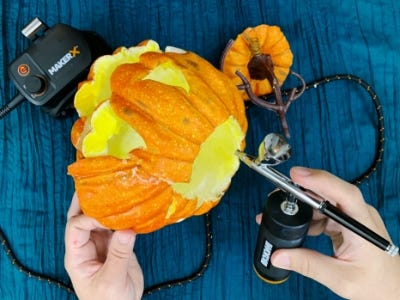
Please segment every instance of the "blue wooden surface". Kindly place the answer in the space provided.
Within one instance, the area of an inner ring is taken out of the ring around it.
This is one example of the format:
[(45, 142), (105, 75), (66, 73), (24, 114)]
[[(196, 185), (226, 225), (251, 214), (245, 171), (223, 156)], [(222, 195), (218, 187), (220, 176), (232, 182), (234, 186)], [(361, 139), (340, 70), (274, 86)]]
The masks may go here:
[[(266, 1), (256, 0), (240, 1), (202, 0), (184, 1), (113, 1), (97, 0), (79, 1), (3, 0), (0, 9), (1, 26), (0, 31), (0, 103), (5, 105), (17, 92), (7, 73), (7, 66), (30, 45), (19, 31), (34, 17), (38, 17), (50, 26), (60, 22), (85, 30), (95, 30), (106, 39), (113, 48), (123, 45), (130, 46), (149, 38), (156, 40), (161, 46), (172, 45), (196, 52), (217, 66), (226, 42), (247, 27), (263, 23), (280, 26), (288, 39), (294, 55), (293, 69), (309, 81), (337, 73), (352, 73), (369, 82), (380, 97), (385, 117), (385, 148), (383, 165), (361, 187), (367, 202), (376, 207), (382, 215), (394, 241), (400, 241), (400, 207), (399, 203), (400, 179), (399, 163), (400, 131), (400, 97), (398, 91), (400, 79), (400, 3), (394, 0), (325, 1), (315, 0)], [(63, 239), (66, 214), (73, 191), (73, 181), (66, 173), (66, 168), (74, 159), (74, 150), (70, 143), (69, 134), (74, 118), (55, 120), (30, 103), (25, 103), (0, 122), (0, 158), (1, 162), (0, 191), (0, 225), (17, 256), (31, 270), (49, 275), (67, 283), (69, 279), (63, 267), (64, 243)], [(262, 283), (252, 271), (252, 259), (258, 229), (253, 217), (263, 208), (266, 195), (274, 187), (243, 165), (235, 176), (229, 190), (220, 203), (211, 213), (213, 250), (210, 264), (203, 276), (191, 283), (156, 292), (144, 299), (340, 299), (321, 285), (294, 273), (285, 284), (275, 286)], [(350, 181), (368, 168), (374, 156), (377, 121), (373, 105), (367, 93), (353, 83), (337, 82), (307, 92), (289, 108), (288, 119), (292, 134), (293, 157), (279, 169), (286, 173), (293, 164), (324, 168)], [(136, 250), (144, 271), (146, 287), (190, 274), (198, 268), (204, 256), (204, 226), (202, 217), (196, 217), (137, 239)], [(74, 295), (47, 283), (30, 278), (13, 266), (5, 252), (0, 248), (0, 299), (75, 299)], [(248, 110), (249, 126), (246, 151), (253, 154), (265, 134), (280, 129), (275, 114), (252, 106)], [(327, 253), (331, 252), (328, 239), (322, 236), (307, 239), (305, 246)]]

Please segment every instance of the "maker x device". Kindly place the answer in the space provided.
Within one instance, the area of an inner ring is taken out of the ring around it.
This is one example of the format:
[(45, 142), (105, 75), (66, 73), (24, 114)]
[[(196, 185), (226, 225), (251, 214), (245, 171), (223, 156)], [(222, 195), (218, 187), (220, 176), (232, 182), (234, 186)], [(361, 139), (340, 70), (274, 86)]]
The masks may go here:
[(79, 82), (85, 79), (94, 60), (100, 56), (111, 53), (111, 49), (101, 37), (94, 32), (78, 30), (64, 24), (57, 24), (49, 28), (36, 17), (22, 30), (22, 34), (33, 42), (30, 47), (9, 65), (8, 70), (9, 76), (16, 86), (19, 92), (10, 102), (0, 109), (0, 119), (4, 117), (19, 104), (26, 99), (33, 104), (40, 106), (47, 113), (54, 117), (64, 116), (72, 107), (74, 93), (76, 92)]

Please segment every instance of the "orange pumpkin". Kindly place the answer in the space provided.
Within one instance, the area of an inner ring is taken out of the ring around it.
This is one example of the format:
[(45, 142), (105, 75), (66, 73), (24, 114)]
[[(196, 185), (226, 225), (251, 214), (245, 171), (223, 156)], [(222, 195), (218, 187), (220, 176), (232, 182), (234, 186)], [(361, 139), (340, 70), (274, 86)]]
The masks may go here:
[(117, 230), (130, 228), (139, 233), (151, 232), (194, 215), (204, 214), (219, 203), (240, 163), (234, 152), (244, 148), (244, 141), (247, 125), (243, 101), (238, 90), (228, 77), (202, 58), (191, 52), (174, 50), (162, 52), (156, 42), (150, 40), (130, 48), (119, 48), (114, 54), (99, 58), (93, 65), (87, 81), (81, 84), (75, 96), (75, 105), (80, 117), (72, 128), (71, 139), (78, 152), (77, 161), (68, 167), (69, 174), (73, 177), (81, 208), (84, 214), (95, 218), (106, 227)]
[[(255, 27), (246, 28), (242, 33), (237, 36), (235, 40), (230, 42), (225, 50), (221, 60), (221, 70), (237, 85), (243, 84), (242, 80), (236, 75), (236, 71), (241, 72), (249, 81), (251, 85), (253, 93), (257, 96), (269, 94), (274, 91), (269, 80), (262, 80), (251, 78), (248, 68), (248, 64), (254, 56), (261, 54), (269, 55), (272, 61), (274, 74), (281, 86), (289, 73), (293, 60), (293, 55), (291, 51), (289, 43), (279, 27), (262, 24)], [(243, 90), (242, 95), (243, 99), (247, 100), (249, 98)]]

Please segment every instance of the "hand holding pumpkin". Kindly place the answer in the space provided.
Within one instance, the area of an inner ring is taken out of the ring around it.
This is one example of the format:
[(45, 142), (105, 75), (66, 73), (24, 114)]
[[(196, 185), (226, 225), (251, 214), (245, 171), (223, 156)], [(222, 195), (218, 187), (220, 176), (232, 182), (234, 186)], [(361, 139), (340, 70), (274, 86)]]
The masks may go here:
[[(321, 214), (316, 213), (310, 227), (309, 234), (314, 235), (325, 233), (331, 237), (335, 256), (330, 257), (311, 250), (302, 248), (294, 249), (279, 249), (271, 257), (272, 264), (278, 267), (294, 271), (313, 279), (326, 286), (334, 292), (347, 299), (400, 299), (400, 291), (398, 287), (400, 275), (400, 258), (391, 256), (335, 222)], [(301, 168), (293, 168), (290, 175), (294, 181), (304, 187), (313, 191), (336, 204), (347, 214), (357, 219), (371, 229), (389, 240), (389, 237), (383, 222), (375, 208), (366, 204), (358, 188), (324, 171)], [(257, 215), (257, 223), (262, 219)]]
[(95, 220), (86, 216), (81, 214), (78, 202), (78, 197), (74, 195), (68, 214), (68, 221), (66, 226), (65, 241), (66, 252), (65, 253), (65, 267), (70, 277), (76, 293), (80, 300), (91, 299), (141, 299), (143, 292), (143, 274), (133, 251), (133, 247), (135, 240), (135, 234), (129, 230), (112, 232), (101, 225)]

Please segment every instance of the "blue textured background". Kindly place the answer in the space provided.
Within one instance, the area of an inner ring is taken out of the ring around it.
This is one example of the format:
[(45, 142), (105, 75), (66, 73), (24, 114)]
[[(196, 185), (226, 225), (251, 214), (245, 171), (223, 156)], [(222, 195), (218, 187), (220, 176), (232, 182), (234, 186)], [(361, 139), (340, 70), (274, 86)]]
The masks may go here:
[[(62, 22), (80, 29), (95, 30), (105, 38), (113, 48), (123, 45), (130, 46), (149, 38), (156, 40), (161, 46), (172, 45), (196, 52), (216, 65), (226, 42), (247, 27), (263, 23), (280, 26), (290, 43), (294, 56), (293, 70), (299, 72), (308, 81), (338, 73), (352, 73), (369, 82), (380, 97), (385, 117), (386, 140), (383, 165), (361, 187), (367, 201), (380, 211), (394, 241), (398, 243), (400, 239), (399, 221), (400, 211), (399, 199), (400, 179), (399, 162), (400, 132), (399, 128), (400, 34), (400, 2), (396, 0), (342, 0), (240, 1), (212, 0), (174, 1), (156, 0), (150, 1), (58, 0), (2, 0), (0, 7), (1, 26), (0, 31), (0, 103), (5, 105), (17, 92), (7, 75), (7, 65), (30, 45), (19, 31), (36, 15), (50, 26)], [(64, 243), (63, 239), (66, 214), (73, 191), (73, 180), (66, 175), (66, 167), (74, 160), (74, 150), (70, 144), (69, 133), (74, 119), (55, 120), (30, 103), (25, 103), (0, 122), (0, 158), (1, 162), (0, 191), (0, 225), (17, 256), (31, 270), (49, 275), (67, 283), (69, 279), (63, 267)], [(145, 299), (340, 299), (321, 285), (295, 274), (284, 284), (275, 286), (262, 283), (252, 271), (252, 258), (258, 229), (254, 218), (264, 205), (266, 194), (272, 190), (272, 186), (243, 165), (233, 180), (231, 187), (219, 205), (212, 211), (213, 251), (210, 264), (203, 276), (191, 283), (157, 292)], [(374, 158), (377, 119), (372, 103), (367, 93), (354, 83), (340, 81), (307, 92), (289, 108), (288, 119), (292, 134), (293, 157), (279, 169), (286, 173), (292, 164), (326, 169), (348, 180), (352, 180), (366, 169)], [(188, 275), (198, 268), (205, 254), (203, 217), (195, 217), (181, 223), (138, 238), (136, 248), (145, 276), (146, 286)], [(73, 295), (52, 285), (29, 278), (12, 265), (5, 252), (0, 247), (0, 299), (75, 299)], [(280, 130), (275, 114), (255, 107), (248, 109), (249, 125), (247, 152), (253, 153), (266, 133)], [(330, 254), (329, 239), (322, 237), (308, 238), (305, 246)]]

